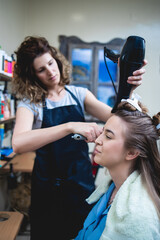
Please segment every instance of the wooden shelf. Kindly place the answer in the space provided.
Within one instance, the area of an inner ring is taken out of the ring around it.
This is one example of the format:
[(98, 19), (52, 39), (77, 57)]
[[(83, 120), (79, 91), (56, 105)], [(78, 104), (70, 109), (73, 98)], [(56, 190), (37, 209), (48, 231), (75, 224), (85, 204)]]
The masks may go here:
[[(12, 153), (7, 157), (12, 157), (13, 159), (6, 165), (5, 165), (7, 162), (8, 161), (0, 160), (0, 164), (2, 169), (0, 169), (1, 171), (5, 172), (9, 172), (10, 168), (10, 163), (14, 164), (13, 165), (13, 172), (24, 172), (31, 173), (33, 169), (34, 162), (35, 156), (36, 158), (36, 153), (34, 152), (25, 152), (27, 153), (18, 154)], [(3, 166), (4, 165), (6, 166)]]
[(0, 81), (11, 81), (12, 79), (12, 77), (10, 77), (4, 74), (0, 73)]
[(8, 123), (14, 121), (16, 119), (15, 115), (14, 117), (11, 117), (7, 119), (4, 119), (0, 120), (0, 124), (2, 124), (5, 123), (3, 124)]
[(24, 216), (19, 212), (10, 212), (2, 211), (4, 212), (0, 212), (0, 219), (3, 219), (0, 222), (0, 240), (15, 240), (16, 237), (18, 233)]

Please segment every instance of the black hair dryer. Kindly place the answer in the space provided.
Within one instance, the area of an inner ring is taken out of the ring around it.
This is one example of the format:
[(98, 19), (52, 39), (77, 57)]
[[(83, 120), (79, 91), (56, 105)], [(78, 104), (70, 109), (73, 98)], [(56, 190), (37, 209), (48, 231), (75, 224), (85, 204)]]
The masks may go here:
[(104, 57), (108, 57), (111, 60), (116, 63), (118, 63), (118, 57), (119, 59), (119, 64), (120, 72), (119, 76), (120, 76), (119, 82), (119, 86), (116, 101), (114, 106), (112, 110), (112, 113), (116, 111), (118, 105), (122, 99), (128, 99), (133, 85), (127, 83), (128, 76), (132, 76), (134, 71), (140, 69), (143, 65), (143, 63), (145, 55), (145, 40), (142, 38), (138, 36), (129, 36), (126, 41), (121, 52), (121, 54), (116, 54), (111, 50), (104, 47)]

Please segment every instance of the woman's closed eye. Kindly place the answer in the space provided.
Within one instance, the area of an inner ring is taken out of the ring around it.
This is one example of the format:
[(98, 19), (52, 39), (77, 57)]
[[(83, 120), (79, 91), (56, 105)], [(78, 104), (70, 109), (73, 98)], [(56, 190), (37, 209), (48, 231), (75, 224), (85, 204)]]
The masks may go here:
[(37, 73), (40, 73), (44, 71), (44, 68), (40, 68), (42, 69), (37, 70)]
[(50, 66), (54, 64), (54, 61), (52, 60), (50, 60), (48, 64)]
[(107, 139), (112, 139), (111, 136), (107, 135), (106, 136)]
[(113, 131), (109, 130), (110, 129), (105, 129), (105, 135), (107, 139), (111, 139), (115, 136), (114, 135)]

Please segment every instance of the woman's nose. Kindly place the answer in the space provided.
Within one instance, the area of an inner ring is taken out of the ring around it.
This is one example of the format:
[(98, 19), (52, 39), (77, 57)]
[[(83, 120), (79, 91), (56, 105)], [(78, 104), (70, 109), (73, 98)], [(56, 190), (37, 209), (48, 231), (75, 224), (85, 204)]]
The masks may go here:
[(53, 70), (49, 67), (47, 67), (47, 71), (48, 75), (52, 75)]
[(95, 143), (98, 144), (102, 145), (102, 134), (101, 134), (96, 138)]

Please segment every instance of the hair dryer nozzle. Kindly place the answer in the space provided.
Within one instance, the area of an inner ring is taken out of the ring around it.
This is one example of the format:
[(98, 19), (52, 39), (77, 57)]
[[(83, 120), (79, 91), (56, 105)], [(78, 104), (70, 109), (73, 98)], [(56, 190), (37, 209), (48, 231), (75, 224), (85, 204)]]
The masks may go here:
[(125, 44), (120, 55), (120, 58), (124, 58), (125, 56), (126, 61), (130, 62), (141, 63), (143, 62), (145, 53), (145, 40), (143, 38), (136, 36), (129, 36), (127, 39)]
[(115, 105), (112, 110), (112, 112), (115, 112), (118, 105), (122, 99), (128, 99), (130, 95), (133, 85), (127, 83), (127, 81), (128, 77), (133, 75), (133, 72), (139, 69), (143, 66), (143, 63), (145, 55), (145, 41), (143, 38), (136, 36), (132, 36), (128, 37), (121, 52), (119, 61), (120, 73), (119, 85), (117, 97)]

